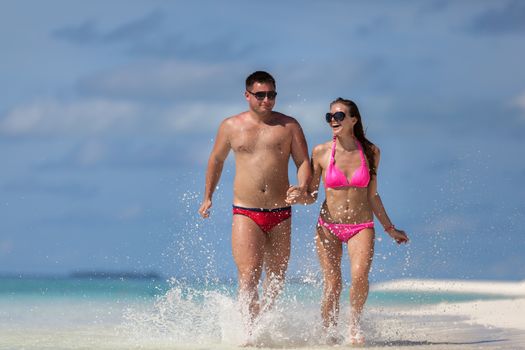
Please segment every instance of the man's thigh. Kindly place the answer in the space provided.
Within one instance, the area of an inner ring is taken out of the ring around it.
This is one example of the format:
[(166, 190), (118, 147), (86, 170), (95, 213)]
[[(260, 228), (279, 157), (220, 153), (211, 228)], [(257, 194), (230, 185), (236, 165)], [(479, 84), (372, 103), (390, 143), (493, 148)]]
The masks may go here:
[(232, 219), (232, 251), (235, 263), (239, 269), (244, 268), (248, 268), (252, 269), (262, 267), (263, 262), (266, 238), (266, 235), (254, 221), (248, 217), (243, 215), (235, 214)]
[(264, 258), (267, 270), (276, 273), (285, 271), (287, 267), (290, 255), (291, 243), (291, 217), (278, 224), (267, 233), (268, 238), (265, 243), (265, 254)]

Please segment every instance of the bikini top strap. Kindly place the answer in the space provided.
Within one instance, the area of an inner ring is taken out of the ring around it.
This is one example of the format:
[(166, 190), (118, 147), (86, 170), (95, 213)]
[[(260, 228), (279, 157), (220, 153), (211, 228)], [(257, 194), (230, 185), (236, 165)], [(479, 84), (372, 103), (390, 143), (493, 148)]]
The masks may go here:
[(366, 163), (364, 151), (362, 146), (358, 139), (356, 138), (355, 140), (357, 144), (360, 151), (361, 160), (364, 165), (366, 165)]
[(335, 157), (334, 159), (335, 154), (336, 142), (336, 136), (333, 136), (333, 140), (331, 153), (331, 157), (330, 161), (331, 163), (335, 163)]

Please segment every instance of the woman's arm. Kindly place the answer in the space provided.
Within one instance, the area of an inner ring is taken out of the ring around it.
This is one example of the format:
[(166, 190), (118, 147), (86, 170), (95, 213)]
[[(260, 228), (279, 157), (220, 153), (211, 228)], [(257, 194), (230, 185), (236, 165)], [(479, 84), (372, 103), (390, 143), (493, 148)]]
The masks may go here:
[(368, 188), (368, 199), (371, 207), (374, 214), (380, 222), (386, 232), (398, 243), (406, 243), (409, 239), (405, 232), (396, 228), (390, 219), (383, 204), (380, 196), (377, 189), (377, 172), (379, 167), (380, 155), (380, 150), (374, 145), (374, 158), (376, 173), (376, 175), (372, 176), (369, 183)]

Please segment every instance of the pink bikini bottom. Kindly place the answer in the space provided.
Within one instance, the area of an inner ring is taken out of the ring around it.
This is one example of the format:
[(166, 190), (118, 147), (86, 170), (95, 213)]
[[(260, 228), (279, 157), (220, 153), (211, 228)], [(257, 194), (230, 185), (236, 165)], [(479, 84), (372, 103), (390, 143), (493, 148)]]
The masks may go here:
[(357, 234), (364, 229), (369, 228), (374, 228), (374, 223), (373, 221), (357, 224), (349, 224), (329, 223), (325, 222), (320, 216), (318, 220), (318, 225), (325, 227), (341, 241), (346, 242), (351, 238)]

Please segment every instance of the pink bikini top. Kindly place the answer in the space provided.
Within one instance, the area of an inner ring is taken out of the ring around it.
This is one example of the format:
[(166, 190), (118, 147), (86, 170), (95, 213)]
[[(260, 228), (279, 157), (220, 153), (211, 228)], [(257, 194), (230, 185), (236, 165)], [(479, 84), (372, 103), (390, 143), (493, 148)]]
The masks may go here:
[(332, 146), (330, 162), (326, 171), (325, 180), (325, 187), (328, 188), (353, 187), (367, 187), (370, 180), (370, 176), (364, 153), (361, 145), (358, 140), (355, 140), (360, 152), (361, 164), (352, 175), (349, 182), (345, 175), (335, 164), (335, 160), (336, 138), (334, 138)]

